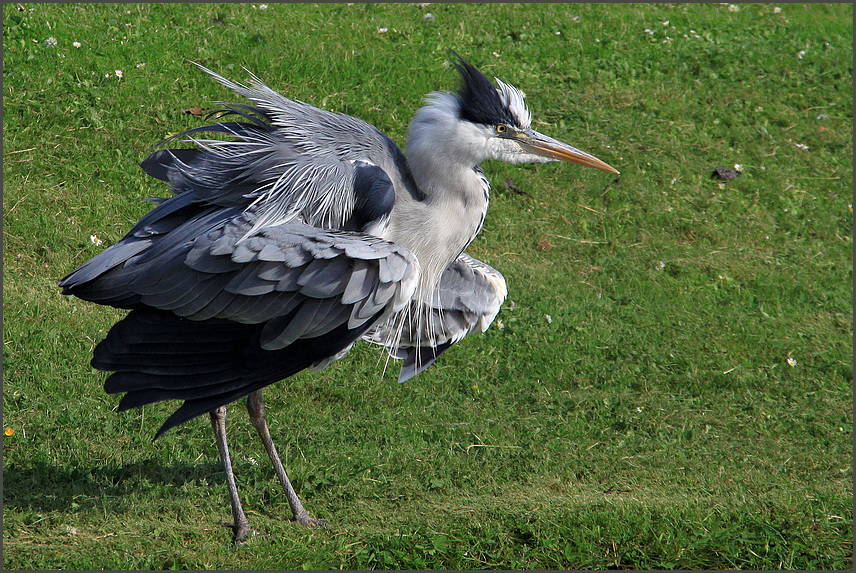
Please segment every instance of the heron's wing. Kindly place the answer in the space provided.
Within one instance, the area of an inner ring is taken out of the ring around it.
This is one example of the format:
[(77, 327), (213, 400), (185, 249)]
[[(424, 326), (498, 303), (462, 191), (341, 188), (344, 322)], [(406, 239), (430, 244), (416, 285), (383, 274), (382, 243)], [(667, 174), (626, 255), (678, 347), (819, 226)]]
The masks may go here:
[[(60, 282), (65, 292), (93, 302), (126, 308), (148, 307), (164, 310), (195, 321), (217, 318), (250, 324), (266, 324), (260, 345), (268, 351), (286, 346), (298, 338), (317, 336), (343, 322), (356, 329), (382, 309), (398, 310), (411, 299), (418, 273), (416, 259), (404, 248), (376, 237), (355, 232), (320, 229), (297, 221), (266, 228), (242, 240), (255, 221), (252, 211), (236, 213), (234, 209), (208, 209), (159, 237), (122, 241), (104, 251)], [(156, 208), (167, 211), (177, 197)]]
[(296, 221), (264, 229), (241, 241), (253, 224), (253, 211), (208, 207), (172, 227), (166, 221), (192, 206), (182, 206), (185, 196), (177, 196), (156, 207), (165, 217), (148, 216), (148, 224), (103, 252), (60, 282), (66, 292), (97, 303), (136, 309), (114, 327), (96, 349), (93, 367), (115, 372), (104, 386), (109, 393), (127, 392), (120, 403), (120, 410), (170, 398), (186, 401), (160, 431), (228, 403), (343, 351), (370, 327), (406, 305), (414, 293), (419, 271), (414, 257), (402, 247), (362, 233), (319, 229)]
[[(191, 129), (172, 137), (197, 144), (198, 150), (161, 150), (142, 162), (143, 169), (152, 176), (169, 181), (176, 193), (190, 191), (198, 200), (223, 206), (256, 206), (258, 215), (253, 230), (286, 222), (298, 217), (310, 225), (328, 228), (366, 230), (378, 235), (393, 204), (395, 187), (415, 188), (403, 155), (394, 142), (368, 123), (350, 116), (328, 112), (279, 95), (253, 75), (249, 87), (232, 82), (200, 66), (220, 83), (252, 101), (254, 105), (224, 104), (227, 115), (239, 115), (244, 121), (227, 121)], [(200, 138), (202, 132), (231, 136), (230, 140)], [(353, 217), (355, 211), (374, 216), (368, 221)]]
[(453, 344), (476, 330), (485, 331), (493, 321), (507, 295), (507, 287), (503, 276), (494, 268), (463, 253), (443, 273), (437, 290), (430, 306), (414, 302), (381, 325), (364, 335), (365, 340), (386, 346), (392, 356), (405, 359), (400, 372), (399, 382), (403, 382), (418, 374), (432, 363)]

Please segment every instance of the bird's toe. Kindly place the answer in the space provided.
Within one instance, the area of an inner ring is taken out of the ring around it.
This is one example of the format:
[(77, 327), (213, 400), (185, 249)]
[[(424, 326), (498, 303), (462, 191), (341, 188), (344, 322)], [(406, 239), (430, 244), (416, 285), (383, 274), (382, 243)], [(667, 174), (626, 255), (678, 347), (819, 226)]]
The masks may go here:
[(312, 528), (317, 527), (329, 527), (329, 525), (326, 521), (319, 519), (313, 518), (307, 513), (300, 515), (296, 515), (293, 520), (302, 525), (306, 527)]
[(224, 522), (220, 524), (233, 531), (233, 542), (235, 546), (241, 546), (249, 539), (251, 535), (258, 535), (258, 533), (250, 528), (248, 524), (236, 524)]

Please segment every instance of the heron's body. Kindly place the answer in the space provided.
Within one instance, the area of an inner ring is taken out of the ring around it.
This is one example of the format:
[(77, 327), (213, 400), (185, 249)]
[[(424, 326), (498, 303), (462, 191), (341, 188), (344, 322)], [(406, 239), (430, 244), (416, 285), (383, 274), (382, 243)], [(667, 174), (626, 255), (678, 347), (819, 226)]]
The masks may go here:
[[(246, 395), (251, 417), (266, 446), (291, 503), (296, 521), (312, 524), (286, 477), (264, 421), (262, 388), (308, 367), (321, 368), (342, 357), (359, 338), (385, 346), (393, 357), (405, 359), (399, 379), (403, 381), (417, 374), (468, 333), (488, 328), (506, 296), (505, 281), (497, 271), (463, 253), (484, 224), (490, 186), (478, 164), (490, 158), (517, 163), (565, 160), (615, 172), (592, 156), (532, 131), (521, 91), (499, 81), (499, 90), (463, 59), (457, 66), (465, 80), (461, 94), (431, 93), (412, 121), (405, 154), (375, 127), (353, 117), (332, 113), (284, 98), (254, 78), (249, 86), (238, 85), (207, 70), (217, 81), (252, 101), (254, 105), (226, 104), (228, 113), (241, 117), (181, 133), (197, 147), (158, 151), (141, 164), (146, 173), (170, 183), (174, 197), (161, 200), (119, 241), (60, 281), (64, 293), (131, 311), (96, 348), (92, 366), (115, 373), (104, 384), (109, 393), (124, 393), (119, 410), (167, 399), (184, 401), (156, 435), (196, 416), (210, 412), (227, 475), (235, 520), (236, 540), (250, 532), (235, 487), (225, 439), (225, 406)], [(225, 133), (231, 140), (196, 139), (196, 133)]]

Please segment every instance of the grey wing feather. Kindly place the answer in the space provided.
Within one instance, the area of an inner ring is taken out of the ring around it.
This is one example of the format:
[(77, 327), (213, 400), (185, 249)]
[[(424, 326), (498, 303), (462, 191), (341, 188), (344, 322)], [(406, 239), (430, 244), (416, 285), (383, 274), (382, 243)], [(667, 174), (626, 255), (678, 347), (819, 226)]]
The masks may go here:
[(404, 358), (405, 362), (400, 373), (399, 382), (403, 382), (426, 368), (444, 351), (467, 335), (477, 330), (485, 331), (495, 318), (507, 295), (507, 285), (502, 275), (494, 268), (463, 253), (444, 272), (430, 305), (413, 301), (409, 306), (363, 336), (364, 340), (385, 346), (393, 358)]
[(377, 276), (369, 272), (370, 268), (368, 262), (364, 260), (356, 259), (342, 298), (343, 303), (347, 304), (351, 304), (363, 298), (363, 293), (368, 292), (374, 289), (377, 282)]
[[(217, 233), (231, 236), (235, 241), (253, 224), (246, 214), (236, 222), (232, 222), (196, 242), (191, 251), (203, 251), (193, 258), (198, 269), (200, 258), (214, 259), (225, 256), (235, 262), (236, 256), (241, 262), (241, 271), (214, 275), (215, 279), (228, 282), (210, 301), (210, 307), (195, 300), (186, 306), (170, 309), (177, 314), (189, 318), (223, 318), (246, 323), (268, 322), (263, 334), (262, 347), (269, 350), (286, 346), (298, 338), (318, 336), (348, 321), (350, 328), (358, 327), (381, 310), (391, 313), (405, 305), (412, 295), (418, 270), (414, 257), (401, 247), (376, 238), (345, 231), (329, 231), (294, 222), (264, 229), (249, 240), (237, 244), (232, 253), (204, 254), (218, 239)], [(303, 264), (291, 267), (262, 260), (259, 255), (266, 249), (280, 245), (279, 238), (284, 239), (282, 250), (302, 249), (308, 253), (322, 253), (322, 257), (301, 257)], [(352, 293), (349, 302), (342, 297), (354, 271), (373, 275), (376, 281), (370, 286), (383, 287), (383, 296), (378, 297), (376, 291), (364, 288)], [(393, 284), (381, 278), (380, 264), (393, 259), (396, 265), (403, 265), (406, 270)], [(348, 257), (345, 246), (359, 242), (376, 257), (369, 261)], [(295, 234), (304, 239), (299, 245), (292, 244)], [(143, 297), (143, 302), (151, 306), (151, 298)]]

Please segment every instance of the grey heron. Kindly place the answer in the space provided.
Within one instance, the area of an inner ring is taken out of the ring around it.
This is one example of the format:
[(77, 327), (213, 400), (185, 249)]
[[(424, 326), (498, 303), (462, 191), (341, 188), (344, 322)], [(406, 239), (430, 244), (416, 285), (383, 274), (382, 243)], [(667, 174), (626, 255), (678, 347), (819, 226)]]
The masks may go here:
[(253, 75), (245, 86), (196, 64), (218, 82), (252, 103), (223, 103), (218, 122), (190, 129), (172, 137), (194, 147), (157, 150), (140, 164), (146, 173), (169, 184), (172, 197), (152, 200), (157, 204), (121, 239), (59, 281), (64, 292), (87, 301), (130, 310), (95, 348), (92, 367), (113, 373), (105, 382), (106, 393), (122, 393), (120, 411), (167, 399), (184, 402), (158, 429), (155, 439), (174, 426), (209, 413), (232, 501), (234, 542), (242, 542), (251, 531), (239, 498), (226, 437), (226, 405), (246, 396), (250, 419), (262, 440), (290, 504), (294, 520), (307, 526), (327, 524), (307, 514), (281, 463), (265, 419), (262, 388), (307, 368), (319, 369), (343, 357), (359, 339), (384, 346), (392, 358), (403, 359), (398, 381), (414, 377), (463, 336), (489, 327), (508, 294), (501, 273), (463, 252), (481, 229), (488, 206), (490, 185), (479, 164), (488, 158), (518, 164), (561, 160), (618, 174), (617, 170), (588, 153), (534, 131), (522, 91), (496, 78), (496, 87), (472, 65), (455, 53), (462, 81), (459, 93), (431, 92), (410, 123), (405, 155), (393, 141), (367, 122), (282, 97)]

